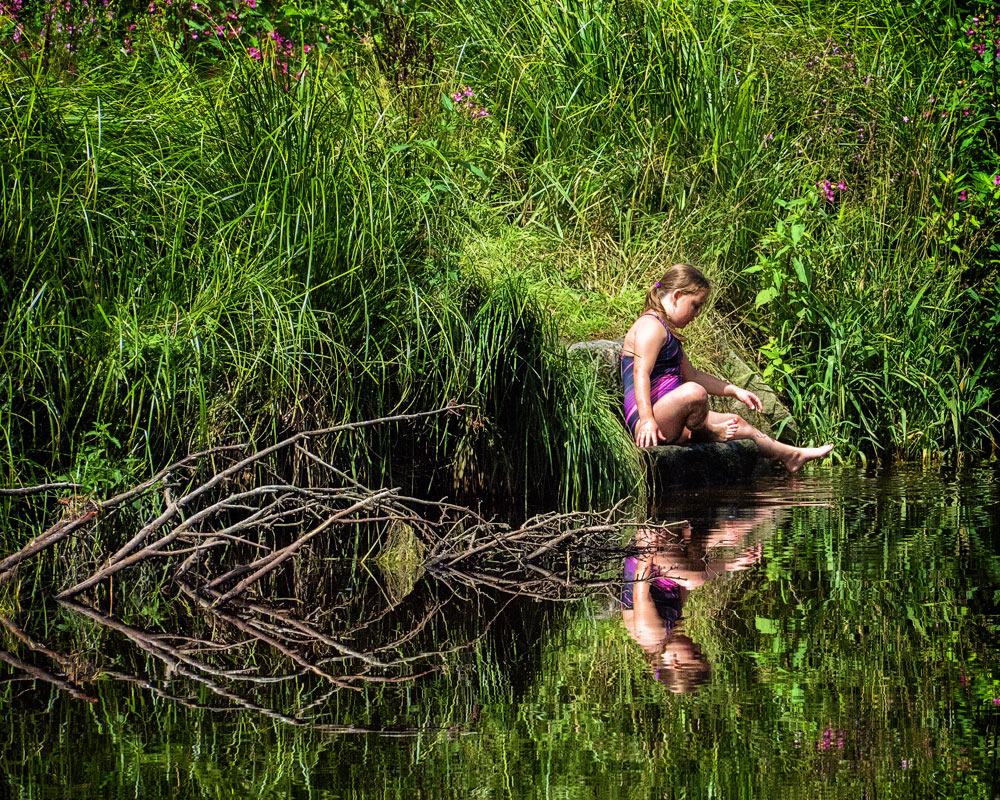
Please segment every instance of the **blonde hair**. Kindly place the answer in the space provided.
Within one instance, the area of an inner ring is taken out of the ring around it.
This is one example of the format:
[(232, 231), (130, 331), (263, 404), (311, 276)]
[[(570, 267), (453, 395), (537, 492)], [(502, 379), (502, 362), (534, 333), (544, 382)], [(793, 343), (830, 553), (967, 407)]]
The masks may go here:
[(695, 294), (702, 291), (710, 292), (711, 286), (704, 273), (695, 266), (685, 263), (677, 263), (668, 268), (663, 275), (648, 291), (646, 295), (643, 313), (654, 312), (666, 322), (666, 313), (662, 302), (670, 293), (679, 289), (685, 294)]

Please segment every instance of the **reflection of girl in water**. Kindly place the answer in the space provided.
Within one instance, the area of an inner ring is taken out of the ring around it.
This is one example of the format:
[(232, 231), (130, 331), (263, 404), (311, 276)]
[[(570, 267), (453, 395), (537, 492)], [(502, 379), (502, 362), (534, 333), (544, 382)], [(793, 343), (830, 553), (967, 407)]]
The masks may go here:
[(629, 633), (642, 648), (653, 669), (655, 677), (666, 685), (671, 692), (686, 693), (709, 680), (710, 670), (697, 645), (683, 633), (674, 630), (681, 615), (681, 609), (687, 592), (680, 583), (663, 575), (650, 554), (626, 558), (621, 604), (624, 624)]
[(639, 529), (633, 543), (639, 553), (625, 559), (625, 572), (621, 603), (624, 624), (629, 634), (642, 648), (657, 678), (673, 692), (686, 693), (707, 682), (710, 676), (710, 668), (696, 643), (679, 628), (682, 606), (689, 592), (721, 573), (745, 569), (761, 558), (758, 547), (729, 558), (709, 558), (710, 551), (722, 544), (737, 545), (749, 530), (759, 524), (759, 519), (730, 521), (717, 527), (695, 547), (692, 541), (690, 525), (685, 528), (683, 539), (665, 538), (654, 529)]

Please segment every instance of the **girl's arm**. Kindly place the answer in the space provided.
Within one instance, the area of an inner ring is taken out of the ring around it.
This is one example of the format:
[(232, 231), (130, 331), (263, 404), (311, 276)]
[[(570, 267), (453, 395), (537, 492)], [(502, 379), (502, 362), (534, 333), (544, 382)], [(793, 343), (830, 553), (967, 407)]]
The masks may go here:
[(687, 381), (692, 381), (703, 386), (710, 395), (732, 397), (742, 402), (750, 408), (756, 411), (762, 411), (762, 403), (756, 395), (743, 388), (727, 382), (709, 374), (694, 368), (684, 354), (681, 367), (682, 377)]
[(719, 396), (733, 396), (730, 390), (737, 388), (732, 384), (725, 382), (718, 378), (702, 371), (695, 369), (685, 354), (682, 359), (681, 369), (683, 377), (685, 381), (692, 381), (703, 386), (710, 395)]

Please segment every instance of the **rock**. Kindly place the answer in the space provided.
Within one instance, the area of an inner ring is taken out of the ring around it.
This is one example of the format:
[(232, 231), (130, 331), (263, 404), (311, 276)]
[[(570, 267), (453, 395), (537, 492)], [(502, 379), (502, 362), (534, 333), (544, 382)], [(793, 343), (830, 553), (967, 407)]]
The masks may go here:
[(713, 398), (713, 401), (719, 401), (717, 410), (740, 414), (765, 433), (780, 441), (790, 444), (795, 444), (799, 433), (798, 427), (792, 415), (758, 373), (730, 349), (721, 371), (727, 381), (747, 389), (757, 395), (762, 400), (763, 410), (760, 414), (751, 412), (743, 404), (732, 398)]
[(621, 396), (623, 389), (620, 367), (620, 362), (624, 339), (616, 340), (596, 340), (571, 344), (568, 349), (571, 354), (580, 355), (594, 359), (599, 364), (599, 372), (604, 378), (616, 396)]
[(662, 446), (645, 449), (648, 457), (647, 466), (654, 498), (662, 495), (662, 489), (673, 487), (745, 482), (769, 473), (777, 462), (762, 457), (756, 444), (748, 440), (720, 443), (697, 443), (680, 446)]

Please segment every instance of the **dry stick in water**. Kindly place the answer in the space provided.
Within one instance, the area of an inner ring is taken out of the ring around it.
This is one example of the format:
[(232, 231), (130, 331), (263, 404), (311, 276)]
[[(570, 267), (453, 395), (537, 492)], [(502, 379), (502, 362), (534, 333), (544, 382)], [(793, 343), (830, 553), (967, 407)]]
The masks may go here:
[[(161, 638), (124, 623), (91, 607), (70, 601), (63, 601), (64, 605), (74, 611), (96, 621), (101, 625), (122, 634), (144, 651), (164, 662), (168, 669), (173, 669), (184, 663), (193, 669), (203, 673), (230, 680), (258, 684), (272, 683), (274, 680), (249, 674), (244, 670), (227, 670), (214, 667), (194, 657), (180, 648), (172, 646)], [(256, 640), (261, 637), (252, 634)]]
[[(382, 498), (395, 493), (399, 489), (385, 489), (370, 497), (360, 501), (332, 516), (318, 526), (289, 545), (255, 562), (252, 566), (260, 566), (251, 575), (241, 581), (234, 587), (213, 602), (213, 606), (218, 606), (244, 591), (249, 586), (274, 569), (290, 557), (303, 545), (336, 522), (359, 509), (376, 502)], [(218, 585), (218, 580), (211, 583)]]
[[(96, 502), (97, 510), (91, 510), (74, 519), (63, 519), (58, 522), (34, 539), (17, 552), (4, 559), (0, 564), (0, 584), (9, 578), (11, 569), (19, 563), (54, 545), (93, 519), (100, 512), (112, 510), (122, 503), (148, 490), (170, 473), (201, 457), (229, 450), (246, 447), (246, 445), (232, 445), (213, 448), (189, 455), (165, 468), (146, 481), (105, 501)], [(79, 484), (67, 483), (52, 483), (21, 489), (0, 489), (0, 495), (24, 495), (53, 489), (72, 488), (80, 488)]]
[[(365, 653), (355, 650), (324, 634), (306, 622), (295, 618), (282, 611), (241, 599), (236, 602), (239, 607), (260, 615), (274, 618), (303, 634), (309, 639), (320, 642), (337, 650), (344, 656), (358, 659), (373, 667), (385, 668), (391, 666)], [(222, 594), (208, 590), (212, 596), (213, 602), (217, 602)], [(185, 584), (180, 584), (183, 591), (190, 596), (193, 590)]]
[(16, 487), (12, 488), (4, 487), (0, 487), (0, 497), (5, 496), (25, 496), (58, 489), (78, 489), (83, 487), (79, 484), (68, 482), (58, 482), (56, 483), (48, 483), (25, 487)]
[(22, 661), (4, 650), (0, 650), (0, 660), (4, 661), (14, 667), (28, 674), (33, 678), (50, 683), (71, 694), (74, 698), (93, 703), (97, 701), (97, 698), (87, 695), (76, 685), (41, 668)]
[(55, 544), (68, 536), (94, 519), (98, 515), (96, 511), (91, 510), (76, 518), (60, 520), (33, 540), (20, 550), (4, 559), (0, 564), (0, 585), (8, 579), (16, 565)]
[(323, 679), (342, 688), (354, 688), (341, 678), (331, 675), (303, 657), (287, 646), (255, 625), (249, 620), (244, 620), (236, 616), (219, 610), (214, 603), (210, 605), (205, 599), (183, 584), (180, 584), (182, 591), (196, 603), (242, 632), (270, 646), (295, 663)]
[[(159, 529), (189, 503), (247, 467), (282, 449), (291, 446), (304, 439), (332, 433), (359, 429), (389, 422), (409, 421), (475, 407), (467, 405), (452, 405), (426, 412), (393, 416), (340, 425), (298, 433), (251, 455), (215, 475), (199, 487), (172, 503), (155, 519), (143, 527), (139, 532), (107, 560), (106, 567), (134, 552), (152, 532)], [(91, 587), (100, 581), (91, 578), (61, 593), (60, 598), (70, 597)], [(170, 472), (171, 466), (160, 472), (161, 476)]]
[[(101, 624), (123, 633), (138, 647), (164, 663), (171, 673), (188, 679), (207, 687), (214, 693), (234, 702), (240, 707), (297, 725), (305, 725), (309, 722), (290, 717), (274, 710), (258, 705), (225, 687), (195, 670), (204, 670), (210, 674), (235, 680), (250, 681), (257, 683), (273, 682), (265, 678), (258, 678), (241, 673), (229, 673), (225, 671), (207, 669), (203, 663), (184, 657), (183, 653), (165, 647), (154, 639), (89, 607), (67, 601), (66, 606), (91, 618)], [(312, 666), (312, 671), (317, 671), (320, 676), (332, 680), (327, 674)], [(361, 730), (343, 726), (343, 732), (355, 732)], [(339, 688), (355, 688), (347, 685), (339, 685)], [(149, 682), (145, 682), (150, 689), (154, 688)], [(194, 668), (186, 667), (184, 662)], [(255, 634), (255, 638), (263, 640)], [(0, 651), (0, 659), (4, 656)], [(329, 726), (333, 729), (339, 726)]]
[(186, 533), (189, 528), (215, 513), (240, 500), (272, 493), (276, 491), (286, 491), (287, 487), (278, 485), (261, 487), (231, 496), (209, 506), (186, 519), (172, 531), (144, 548), (125, 557), (111, 562), (83, 581), (57, 595), (56, 599), (65, 600), (91, 587), (121, 570), (151, 555), (162, 551), (164, 547)]

